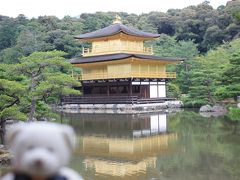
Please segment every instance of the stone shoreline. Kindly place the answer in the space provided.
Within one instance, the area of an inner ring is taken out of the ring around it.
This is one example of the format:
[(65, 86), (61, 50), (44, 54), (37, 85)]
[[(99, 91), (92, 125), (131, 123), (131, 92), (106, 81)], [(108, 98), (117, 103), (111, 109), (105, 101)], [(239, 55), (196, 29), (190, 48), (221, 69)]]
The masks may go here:
[(68, 104), (60, 106), (53, 107), (54, 110), (69, 113), (114, 113), (125, 114), (132, 113), (130, 114), (139, 113), (144, 113), (160, 111), (166, 112), (171, 111), (178, 111), (178, 109), (182, 107), (182, 102), (180, 101), (167, 101), (163, 103), (158, 103), (138, 104)]

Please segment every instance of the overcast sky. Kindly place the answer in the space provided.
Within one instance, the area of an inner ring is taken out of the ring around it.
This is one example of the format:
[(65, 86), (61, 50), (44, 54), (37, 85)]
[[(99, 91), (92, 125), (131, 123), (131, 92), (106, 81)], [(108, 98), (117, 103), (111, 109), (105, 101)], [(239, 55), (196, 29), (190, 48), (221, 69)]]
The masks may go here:
[[(160, 11), (165, 12), (171, 8), (180, 8), (186, 7), (190, 5), (197, 5), (205, 0), (1, 0), (0, 7), (0, 15), (6, 15), (11, 17), (15, 17), (21, 13), (30, 18), (45, 15), (54, 15), (60, 18), (64, 17), (66, 15), (77, 16), (83, 13), (93, 13), (98, 11), (102, 11), (106, 12), (108, 11), (133, 13), (137, 14), (146, 13), (153, 11)], [(209, 0), (211, 5), (215, 8), (221, 5), (226, 5), (227, 0)]]

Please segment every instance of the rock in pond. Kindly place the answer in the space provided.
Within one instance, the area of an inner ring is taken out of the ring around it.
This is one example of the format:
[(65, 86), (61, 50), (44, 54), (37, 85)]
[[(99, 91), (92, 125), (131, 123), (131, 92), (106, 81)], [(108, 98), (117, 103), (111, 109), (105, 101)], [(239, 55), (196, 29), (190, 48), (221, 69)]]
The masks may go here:
[(218, 112), (227, 113), (227, 109), (223, 106), (218, 105), (214, 105), (212, 108), (212, 112)]
[(222, 116), (227, 113), (227, 109), (223, 106), (218, 105), (214, 105), (213, 107), (209, 105), (205, 105), (201, 107), (199, 111), (201, 116), (206, 117), (213, 117), (211, 116), (215, 117)]
[(199, 111), (202, 112), (214, 112), (211, 110), (213, 110), (212, 106), (208, 105), (204, 105), (203, 107), (202, 105)]
[(183, 105), (182, 101), (167, 101), (166, 104), (167, 102), (167, 107), (170, 108), (181, 108)]

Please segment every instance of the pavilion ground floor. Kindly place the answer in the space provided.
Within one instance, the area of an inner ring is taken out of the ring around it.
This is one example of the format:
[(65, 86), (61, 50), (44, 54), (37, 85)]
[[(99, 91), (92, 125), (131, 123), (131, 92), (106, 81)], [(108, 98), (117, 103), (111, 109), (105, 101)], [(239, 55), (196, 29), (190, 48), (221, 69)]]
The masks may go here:
[(81, 95), (77, 96), (65, 96), (61, 99), (63, 104), (131, 104), (154, 103), (159, 103), (171, 99), (166, 97), (166, 85), (167, 79), (111, 79), (109, 80), (101, 80), (81, 81), (81, 89), (78, 89), (81, 91)]
[(83, 96), (136, 96), (140, 98), (156, 98), (161, 97), (165, 98), (166, 96), (166, 84), (165, 80), (159, 80), (139, 79), (130, 80), (128, 79), (121, 79), (119, 80), (97, 81), (82, 81), (82, 90)]

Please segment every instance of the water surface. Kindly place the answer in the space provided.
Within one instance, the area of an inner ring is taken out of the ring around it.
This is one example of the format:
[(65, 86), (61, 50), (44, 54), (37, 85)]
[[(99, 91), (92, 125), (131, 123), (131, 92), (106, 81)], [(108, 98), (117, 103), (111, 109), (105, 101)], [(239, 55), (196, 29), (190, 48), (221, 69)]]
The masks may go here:
[(71, 163), (71, 167), (78, 171), (85, 179), (140, 179), (181, 180), (235, 180), (240, 179), (240, 134), (235, 124), (229, 123), (227, 117), (204, 117), (193, 111), (186, 111), (182, 112), (169, 114), (158, 113), (133, 115), (105, 114), (63, 114), (62, 121), (73, 126), (77, 133), (78, 147)]

